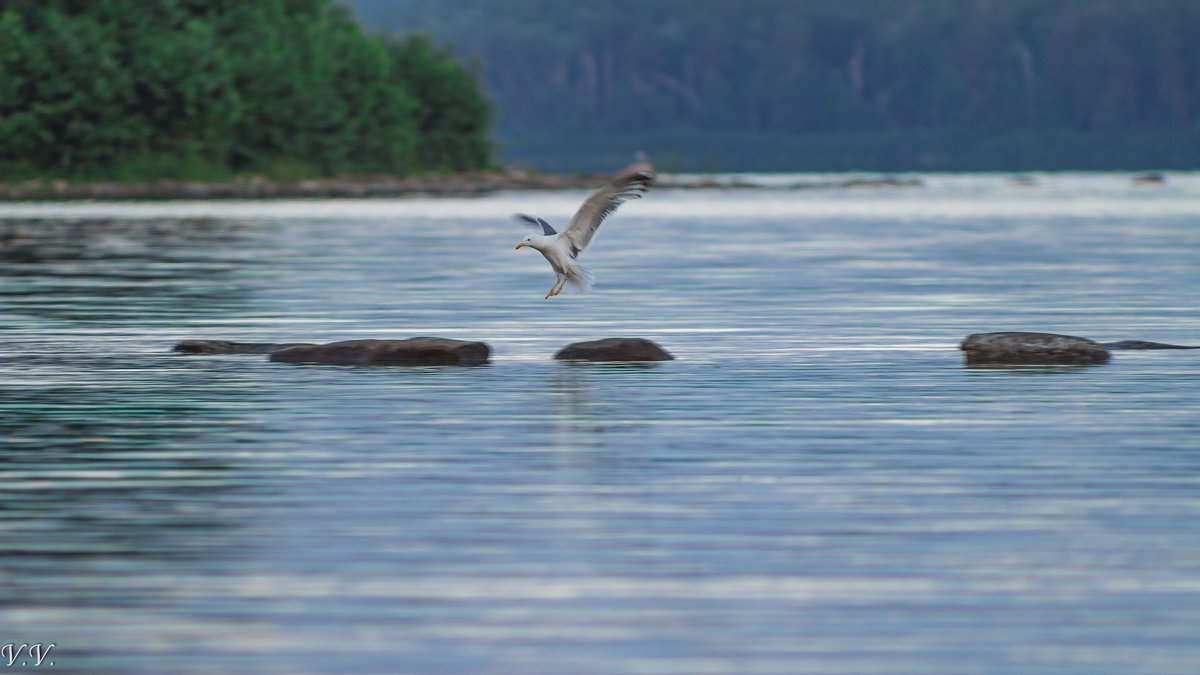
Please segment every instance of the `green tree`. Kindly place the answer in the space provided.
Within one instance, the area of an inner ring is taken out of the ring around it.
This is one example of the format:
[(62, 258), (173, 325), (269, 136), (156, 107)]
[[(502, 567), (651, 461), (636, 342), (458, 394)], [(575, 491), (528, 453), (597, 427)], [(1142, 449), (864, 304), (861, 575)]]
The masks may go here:
[(13, 0), (0, 6), (0, 162), (11, 173), (36, 171), (96, 175), (187, 175), (196, 171), (286, 170), (298, 175), (372, 171), (403, 172), (426, 168), (471, 169), (489, 164), (488, 110), (475, 80), (443, 49), (424, 39), (397, 45), (382, 37), (366, 35), (346, 9), (327, 0), (260, 0), (256, 2), (183, 0)]
[(391, 54), (400, 79), (408, 85), (418, 101), (417, 124), (419, 139), (415, 150), (421, 165), (463, 170), (488, 165), (491, 149), (487, 136), (490, 120), (490, 108), (480, 95), (478, 77), (454, 61), (450, 49), (436, 47), (428, 36), (413, 35), (403, 42), (391, 46)]

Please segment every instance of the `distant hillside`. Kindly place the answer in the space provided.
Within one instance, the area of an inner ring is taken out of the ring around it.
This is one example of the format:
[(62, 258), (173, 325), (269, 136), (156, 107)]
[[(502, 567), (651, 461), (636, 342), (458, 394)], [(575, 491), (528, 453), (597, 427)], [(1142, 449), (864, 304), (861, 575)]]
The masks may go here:
[(616, 0), (602, 4), (546, 0), (345, 0), (369, 28), (401, 33), (421, 29), (452, 43), (459, 54), (481, 58), (486, 89), (497, 106), (496, 134), (503, 156), (549, 169), (609, 169), (640, 149), (685, 168), (756, 169), (917, 169), (1200, 168), (1200, 3), (1193, 0)]

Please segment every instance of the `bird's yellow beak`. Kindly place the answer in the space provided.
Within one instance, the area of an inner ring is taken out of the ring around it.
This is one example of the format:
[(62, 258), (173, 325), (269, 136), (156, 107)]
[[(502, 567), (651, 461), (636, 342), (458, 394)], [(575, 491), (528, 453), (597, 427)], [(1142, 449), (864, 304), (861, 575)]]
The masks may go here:
[(515, 248), (515, 250), (518, 250), (527, 244), (523, 243), (525, 242), (518, 244)]

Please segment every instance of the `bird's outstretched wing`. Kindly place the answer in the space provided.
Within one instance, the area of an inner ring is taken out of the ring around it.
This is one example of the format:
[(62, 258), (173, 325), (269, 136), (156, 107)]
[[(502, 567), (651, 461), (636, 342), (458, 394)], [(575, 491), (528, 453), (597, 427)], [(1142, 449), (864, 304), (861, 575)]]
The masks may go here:
[(541, 226), (543, 235), (547, 236), (556, 234), (556, 232), (546, 221), (539, 217), (519, 213), (514, 215), (515, 219), (528, 223), (534, 226)]
[(572, 258), (576, 257), (590, 242), (596, 230), (606, 217), (612, 213), (625, 201), (641, 197), (656, 178), (653, 173), (647, 170), (641, 169), (620, 174), (609, 183), (589, 197), (580, 208), (560, 236)]

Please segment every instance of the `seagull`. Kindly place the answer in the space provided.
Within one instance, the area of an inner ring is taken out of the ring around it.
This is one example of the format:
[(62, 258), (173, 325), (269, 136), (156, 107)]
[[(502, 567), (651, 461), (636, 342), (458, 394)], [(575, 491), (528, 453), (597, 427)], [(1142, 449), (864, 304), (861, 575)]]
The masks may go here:
[(644, 164), (634, 166), (620, 174), (588, 198), (579, 209), (563, 231), (559, 233), (542, 218), (524, 214), (514, 214), (516, 219), (541, 228), (542, 234), (528, 235), (516, 248), (529, 247), (539, 250), (551, 265), (556, 274), (556, 282), (545, 297), (549, 298), (560, 293), (568, 281), (585, 293), (593, 285), (593, 276), (590, 271), (575, 263), (574, 259), (583, 251), (604, 219), (611, 214), (625, 201), (642, 197), (656, 176)]

